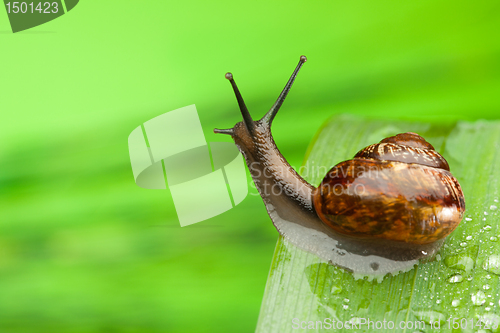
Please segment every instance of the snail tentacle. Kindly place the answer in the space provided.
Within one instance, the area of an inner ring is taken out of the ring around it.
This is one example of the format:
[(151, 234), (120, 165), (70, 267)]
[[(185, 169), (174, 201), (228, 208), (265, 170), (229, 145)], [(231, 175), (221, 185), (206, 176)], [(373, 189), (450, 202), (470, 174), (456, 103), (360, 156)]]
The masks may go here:
[(214, 133), (219, 134), (224, 134), (233, 135), (234, 133), (234, 132), (232, 128), (228, 129), (219, 129), (215, 128), (214, 131)]
[(252, 132), (254, 127), (254, 122), (248, 110), (240, 92), (237, 86), (235, 81), (234, 81), (232, 73), (229, 72), (225, 74), (225, 76), (230, 82), (234, 91), (243, 119), (243, 122), (247, 128), (249, 132)]
[(273, 120), (279, 110), (285, 99), (292, 86), (297, 75), (302, 66), (307, 60), (307, 59), (303, 54), (300, 58), (299, 62), (287, 83), (274, 104), (268, 112), (264, 116), (261, 121), (265, 123), (270, 127)]

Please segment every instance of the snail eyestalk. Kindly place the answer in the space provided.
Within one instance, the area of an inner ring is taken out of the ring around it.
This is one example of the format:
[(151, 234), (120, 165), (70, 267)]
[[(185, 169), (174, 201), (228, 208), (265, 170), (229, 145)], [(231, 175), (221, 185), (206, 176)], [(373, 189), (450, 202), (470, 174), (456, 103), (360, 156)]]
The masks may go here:
[(306, 56), (302, 55), (297, 66), (291, 76), (285, 87), (272, 107), (266, 114), (262, 119), (266, 123), (270, 126), (274, 118), (279, 110), (285, 99), (292, 86), (297, 75), (302, 66), (307, 60)]
[(252, 133), (253, 125), (253, 120), (247, 108), (236, 84), (233, 78), (233, 74), (229, 72), (225, 74), (225, 78), (229, 80), (231, 84), (233, 89), (243, 118), (243, 122), (250, 133), (251, 131)]

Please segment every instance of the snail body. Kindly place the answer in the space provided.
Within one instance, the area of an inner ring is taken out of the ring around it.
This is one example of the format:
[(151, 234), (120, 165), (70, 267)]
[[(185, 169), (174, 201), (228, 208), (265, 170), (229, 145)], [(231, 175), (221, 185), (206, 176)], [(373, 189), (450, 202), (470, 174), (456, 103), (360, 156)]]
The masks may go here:
[(260, 120), (253, 120), (250, 115), (231, 73), (225, 74), (234, 91), (244, 120), (229, 129), (214, 129), (215, 133), (229, 134), (241, 152), (273, 223), (282, 236), (296, 246), (315, 254), (331, 263), (361, 274), (377, 273), (382, 274), (410, 269), (422, 258), (431, 257), (436, 253), (443, 241), (459, 224), (466, 209), (462, 191), (458, 182), (449, 171), (449, 164), (427, 141), (417, 134), (409, 132), (384, 139), (359, 151), (352, 159), (339, 163), (330, 170), (317, 188), (305, 181), (289, 164), (277, 148), (271, 133), (271, 124), (289, 91), (301, 67), (308, 59), (301, 55), (299, 63), (274, 105)]

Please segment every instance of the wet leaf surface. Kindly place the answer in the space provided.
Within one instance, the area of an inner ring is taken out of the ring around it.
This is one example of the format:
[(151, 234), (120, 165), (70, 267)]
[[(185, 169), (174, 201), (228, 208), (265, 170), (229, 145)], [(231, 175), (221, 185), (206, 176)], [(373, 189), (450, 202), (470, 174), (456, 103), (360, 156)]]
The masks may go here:
[(458, 227), (447, 239), (434, 261), (421, 263), (409, 272), (385, 276), (381, 282), (371, 281), (321, 261), (315, 256), (294, 247), (281, 238), (278, 242), (261, 310), (257, 332), (291, 331), (295, 328), (307, 328), (311, 331), (327, 331), (337, 321), (354, 325), (357, 332), (372, 332), (374, 326), (367, 327), (368, 320), (387, 325), (382, 331), (395, 332), (434, 331), (439, 327), (442, 332), (473, 332), (483, 329), (493, 332), (500, 331), (495, 324), (485, 327), (488, 323), (500, 320), (499, 272), (500, 262), (499, 193), (498, 182), (500, 178), (500, 121), (459, 122), (439, 124), (419, 122), (367, 119), (342, 115), (333, 117), (322, 127), (308, 151), (302, 172), (303, 176), (314, 185), (318, 185), (325, 173), (338, 162), (351, 158), (359, 150), (388, 136), (410, 131), (418, 133), (428, 140), (448, 161), (452, 172), (459, 181), (464, 191), (467, 209), (464, 219)]

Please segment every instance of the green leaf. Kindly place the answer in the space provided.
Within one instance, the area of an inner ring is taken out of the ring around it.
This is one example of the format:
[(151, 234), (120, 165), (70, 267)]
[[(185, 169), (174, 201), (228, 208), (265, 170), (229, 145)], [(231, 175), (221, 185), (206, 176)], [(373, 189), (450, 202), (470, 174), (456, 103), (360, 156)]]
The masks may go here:
[[(314, 185), (318, 185), (329, 168), (341, 161), (352, 158), (357, 151), (388, 136), (403, 132), (417, 132), (425, 138), (448, 160), (452, 172), (459, 181), (465, 194), (466, 208), (465, 218), (458, 227), (448, 238), (433, 262), (421, 263), (409, 272), (385, 276), (381, 282), (370, 281), (322, 261), (314, 255), (303, 251), (289, 244), (280, 237), (276, 248), (259, 318), (257, 332), (286, 332), (298, 327), (330, 331), (328, 324), (334, 321), (357, 323), (357, 332), (372, 332), (377, 329), (360, 323), (367, 321), (393, 323), (395, 328), (387, 327), (379, 331), (399, 332), (430, 331), (439, 326), (441, 332), (474, 332), (488, 322), (500, 320), (499, 276), (500, 272), (500, 233), (498, 213), (499, 202), (500, 156), (500, 121), (459, 122), (455, 123), (429, 123), (402, 121), (371, 120), (342, 115), (333, 117), (320, 130), (310, 147), (304, 163), (303, 176)], [(497, 327), (487, 327), (491, 332), (500, 332)], [(399, 327), (405, 323), (407, 328)]]

